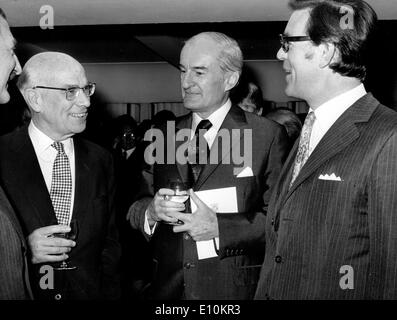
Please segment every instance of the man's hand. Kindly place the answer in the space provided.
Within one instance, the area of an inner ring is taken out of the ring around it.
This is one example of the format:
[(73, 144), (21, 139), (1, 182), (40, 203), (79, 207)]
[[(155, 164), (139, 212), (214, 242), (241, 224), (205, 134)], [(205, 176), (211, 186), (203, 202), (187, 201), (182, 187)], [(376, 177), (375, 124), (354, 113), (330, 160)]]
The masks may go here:
[(192, 191), (194, 190), (189, 190), (191, 200), (197, 205), (197, 210), (191, 214), (181, 213), (172, 214), (173, 217), (182, 221), (185, 224), (178, 226), (174, 226), (173, 229), (174, 232), (186, 232), (196, 241), (209, 240), (219, 236), (218, 223), (216, 212), (210, 208), (203, 202), (199, 199), (197, 195)]
[(53, 234), (58, 233), (66, 233), (70, 232), (71, 228), (66, 225), (51, 225), (34, 230), (28, 237), (28, 242), (32, 255), (32, 263), (35, 264), (47, 262), (59, 262), (67, 259), (69, 257), (66, 253), (70, 251), (76, 244), (74, 241), (62, 238), (52, 237)]
[(169, 223), (175, 223), (179, 220), (173, 217), (173, 214), (177, 214), (185, 209), (185, 204), (171, 201), (168, 200), (170, 196), (174, 195), (174, 191), (170, 189), (163, 188), (158, 191), (155, 195), (152, 201), (149, 205), (147, 209), (148, 218), (149, 226), (152, 227), (155, 223), (159, 221), (163, 221)]

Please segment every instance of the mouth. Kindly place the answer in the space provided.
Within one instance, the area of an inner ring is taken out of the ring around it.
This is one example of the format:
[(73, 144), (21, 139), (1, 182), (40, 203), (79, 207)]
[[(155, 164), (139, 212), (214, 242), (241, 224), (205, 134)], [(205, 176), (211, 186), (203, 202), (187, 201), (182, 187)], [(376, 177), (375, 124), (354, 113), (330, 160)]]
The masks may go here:
[(83, 119), (83, 118), (87, 117), (88, 113), (89, 112), (83, 112), (81, 113), (71, 113), (71, 116), (75, 118)]
[(199, 93), (188, 91), (184, 91), (184, 94), (187, 96), (194, 96), (199, 94)]
[(284, 71), (286, 75), (286, 78), (287, 82), (290, 77), (292, 73), (292, 71), (288, 69), (284, 69)]

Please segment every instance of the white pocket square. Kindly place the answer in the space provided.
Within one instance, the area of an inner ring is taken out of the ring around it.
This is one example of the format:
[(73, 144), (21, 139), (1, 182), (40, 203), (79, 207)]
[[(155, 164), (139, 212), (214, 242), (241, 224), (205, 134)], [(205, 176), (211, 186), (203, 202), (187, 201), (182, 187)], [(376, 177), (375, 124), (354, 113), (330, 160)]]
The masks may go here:
[(240, 178), (245, 177), (249, 177), (253, 176), (253, 172), (251, 168), (252, 167), (246, 167), (235, 177)]
[(318, 179), (321, 180), (338, 181), (342, 181), (342, 179), (338, 176), (335, 175), (335, 173), (330, 174), (332, 175), (324, 174), (326, 175), (321, 174)]

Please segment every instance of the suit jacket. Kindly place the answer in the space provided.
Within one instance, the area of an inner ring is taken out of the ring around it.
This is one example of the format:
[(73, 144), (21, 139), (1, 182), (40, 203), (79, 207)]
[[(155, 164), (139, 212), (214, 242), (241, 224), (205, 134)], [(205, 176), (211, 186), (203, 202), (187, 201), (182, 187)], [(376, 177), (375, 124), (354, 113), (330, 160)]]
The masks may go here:
[[(149, 298), (160, 299), (247, 299), (253, 298), (264, 253), (264, 215), (271, 190), (279, 174), (287, 149), (287, 137), (284, 129), (274, 122), (243, 111), (238, 106), (232, 106), (221, 127), (229, 132), (240, 129), (241, 139), (233, 140), (230, 145), (225, 145), (226, 154), (222, 154), (221, 142), (217, 151), (213, 144), (209, 155), (216, 151), (224, 158), (213, 164), (207, 164), (202, 171), (198, 180), (193, 189), (197, 191), (236, 186), (237, 191), (238, 213), (218, 213), (220, 247), (218, 257), (198, 260), (196, 244), (187, 233), (174, 233), (171, 226), (159, 223), (151, 239), (155, 264), (153, 281), (147, 293)], [(184, 164), (166, 164), (154, 164), (154, 192), (166, 185), (168, 179), (177, 178), (188, 181), (188, 166)], [(244, 139), (244, 128), (252, 133), (252, 148), (248, 148), (252, 161), (251, 168), (254, 175), (238, 178), (234, 169), (243, 165), (233, 162), (232, 153), (244, 149), (244, 143), (251, 139)], [(132, 225), (143, 230), (144, 212), (152, 198), (145, 198), (133, 205), (131, 209), (135, 218)], [(175, 130), (191, 128), (192, 114), (177, 119)], [(176, 142), (176, 151), (184, 142)], [(230, 163), (224, 160), (232, 157)]]
[(0, 265), (0, 300), (24, 300), (32, 298), (28, 274), (27, 259), (26, 255), (27, 251), (27, 247), (25, 241), (21, 228), (15, 214), (10, 205), (6, 197), (2, 188), (0, 188)]
[[(270, 203), (266, 224), (266, 254), (256, 294), (256, 299), (374, 299), (397, 298), (397, 114), (379, 103), (371, 94), (367, 94), (346, 110), (328, 131), (313, 151), (291, 187), (288, 189), (298, 144), (297, 142), (284, 166)], [(333, 175), (341, 179), (333, 180), (324, 180), (325, 175)]]
[[(77, 220), (79, 229), (75, 247), (69, 253), (70, 261), (77, 266), (76, 270), (55, 272), (54, 289), (41, 290), (39, 283), (44, 274), (40, 272), (41, 265), (32, 265), (32, 286), (35, 291), (35, 297), (42, 299), (92, 299), (110, 297), (117, 298), (119, 294), (118, 271), (118, 264), (120, 253), (120, 249), (117, 232), (114, 221), (114, 178), (112, 156), (106, 151), (93, 143), (74, 137), (75, 165), (75, 194), (73, 212), (73, 217)], [(36, 229), (53, 224), (55, 216), (50, 197), (31, 141), (26, 127), (0, 138), (0, 177), (4, 185), (4, 189), (21, 221), (26, 237)]]

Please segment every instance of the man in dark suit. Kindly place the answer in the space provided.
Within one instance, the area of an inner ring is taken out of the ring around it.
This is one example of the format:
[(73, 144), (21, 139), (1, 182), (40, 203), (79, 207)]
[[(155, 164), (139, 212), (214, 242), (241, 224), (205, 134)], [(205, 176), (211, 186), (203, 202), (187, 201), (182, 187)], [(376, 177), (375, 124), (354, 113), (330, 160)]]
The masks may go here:
[[(27, 248), (21, 228), (14, 212), (9, 203), (2, 188), (0, 186), (0, 300), (9, 299), (15, 300), (31, 298), (30, 286), (28, 277), (27, 258), (26, 256)], [(15, 45), (15, 40), (10, 31), (4, 12), (0, 9), (0, 104), (8, 103), (10, 97), (7, 89), (9, 80), (21, 72), (21, 67), (17, 58), (13, 50)]]
[[(158, 160), (153, 167), (153, 190), (132, 205), (129, 212), (130, 221), (133, 228), (140, 229), (150, 238), (153, 249), (153, 280), (146, 292), (147, 298), (154, 299), (249, 299), (253, 297), (264, 252), (264, 219), (270, 191), (278, 176), (284, 158), (287, 140), (285, 130), (276, 123), (246, 112), (231, 103), (229, 99), (230, 90), (238, 83), (242, 65), (242, 53), (236, 41), (221, 33), (207, 32), (196, 35), (187, 41), (181, 53), (180, 64), (182, 93), (184, 106), (192, 112), (177, 119), (175, 124), (170, 122), (159, 131), (153, 133), (156, 137), (155, 142), (164, 137), (164, 144), (160, 143), (153, 153)], [(178, 180), (192, 187), (191, 198), (198, 208), (192, 212), (189, 204), (178, 203), (170, 200), (173, 190), (169, 189), (169, 182)], [(236, 202), (236, 207), (229, 212), (202, 202), (194, 192), (208, 191), (210, 195), (224, 188), (230, 188), (231, 192), (213, 200), (221, 205)], [(242, 151), (245, 162), (237, 161), (235, 156)], [(145, 160), (151, 160), (147, 149)], [(204, 150), (204, 157), (195, 158)], [(161, 162), (162, 155), (167, 159), (165, 163)], [(188, 149), (187, 153), (182, 152), (185, 145)], [(185, 134), (183, 141), (177, 137)], [(191, 214), (181, 213), (186, 209)], [(209, 157), (206, 149), (208, 143)]]
[[(2, 137), (0, 141), (0, 175), (6, 193), (23, 223), (23, 228), (29, 242), (32, 266), (32, 283), (36, 299), (88, 299), (117, 298), (119, 294), (118, 265), (120, 250), (114, 219), (114, 182), (113, 163), (111, 155), (99, 146), (73, 136), (85, 130), (88, 106), (96, 85), (87, 82), (85, 72), (80, 63), (68, 55), (55, 52), (45, 52), (33, 56), (26, 64), (18, 81), (18, 86), (32, 113), (32, 120), (28, 126)], [(73, 240), (59, 237), (59, 233), (67, 233), (72, 230), (69, 226), (72, 219), (78, 222), (78, 236)], [(58, 270), (60, 262), (68, 259), (71, 266), (78, 267), (72, 270)]]
[(286, 94), (306, 100), (310, 107), (301, 135), (286, 161), (270, 202), (266, 223), (266, 253), (256, 294), (256, 299), (397, 299), (397, 113), (379, 103), (362, 85), (366, 70), (363, 60), (364, 49), (376, 22), (376, 14), (366, 2), (359, 0), (336, 0), (332, 1), (291, 1), (293, 11), (281, 40), (282, 46), (277, 55), (283, 62), (287, 83)]

